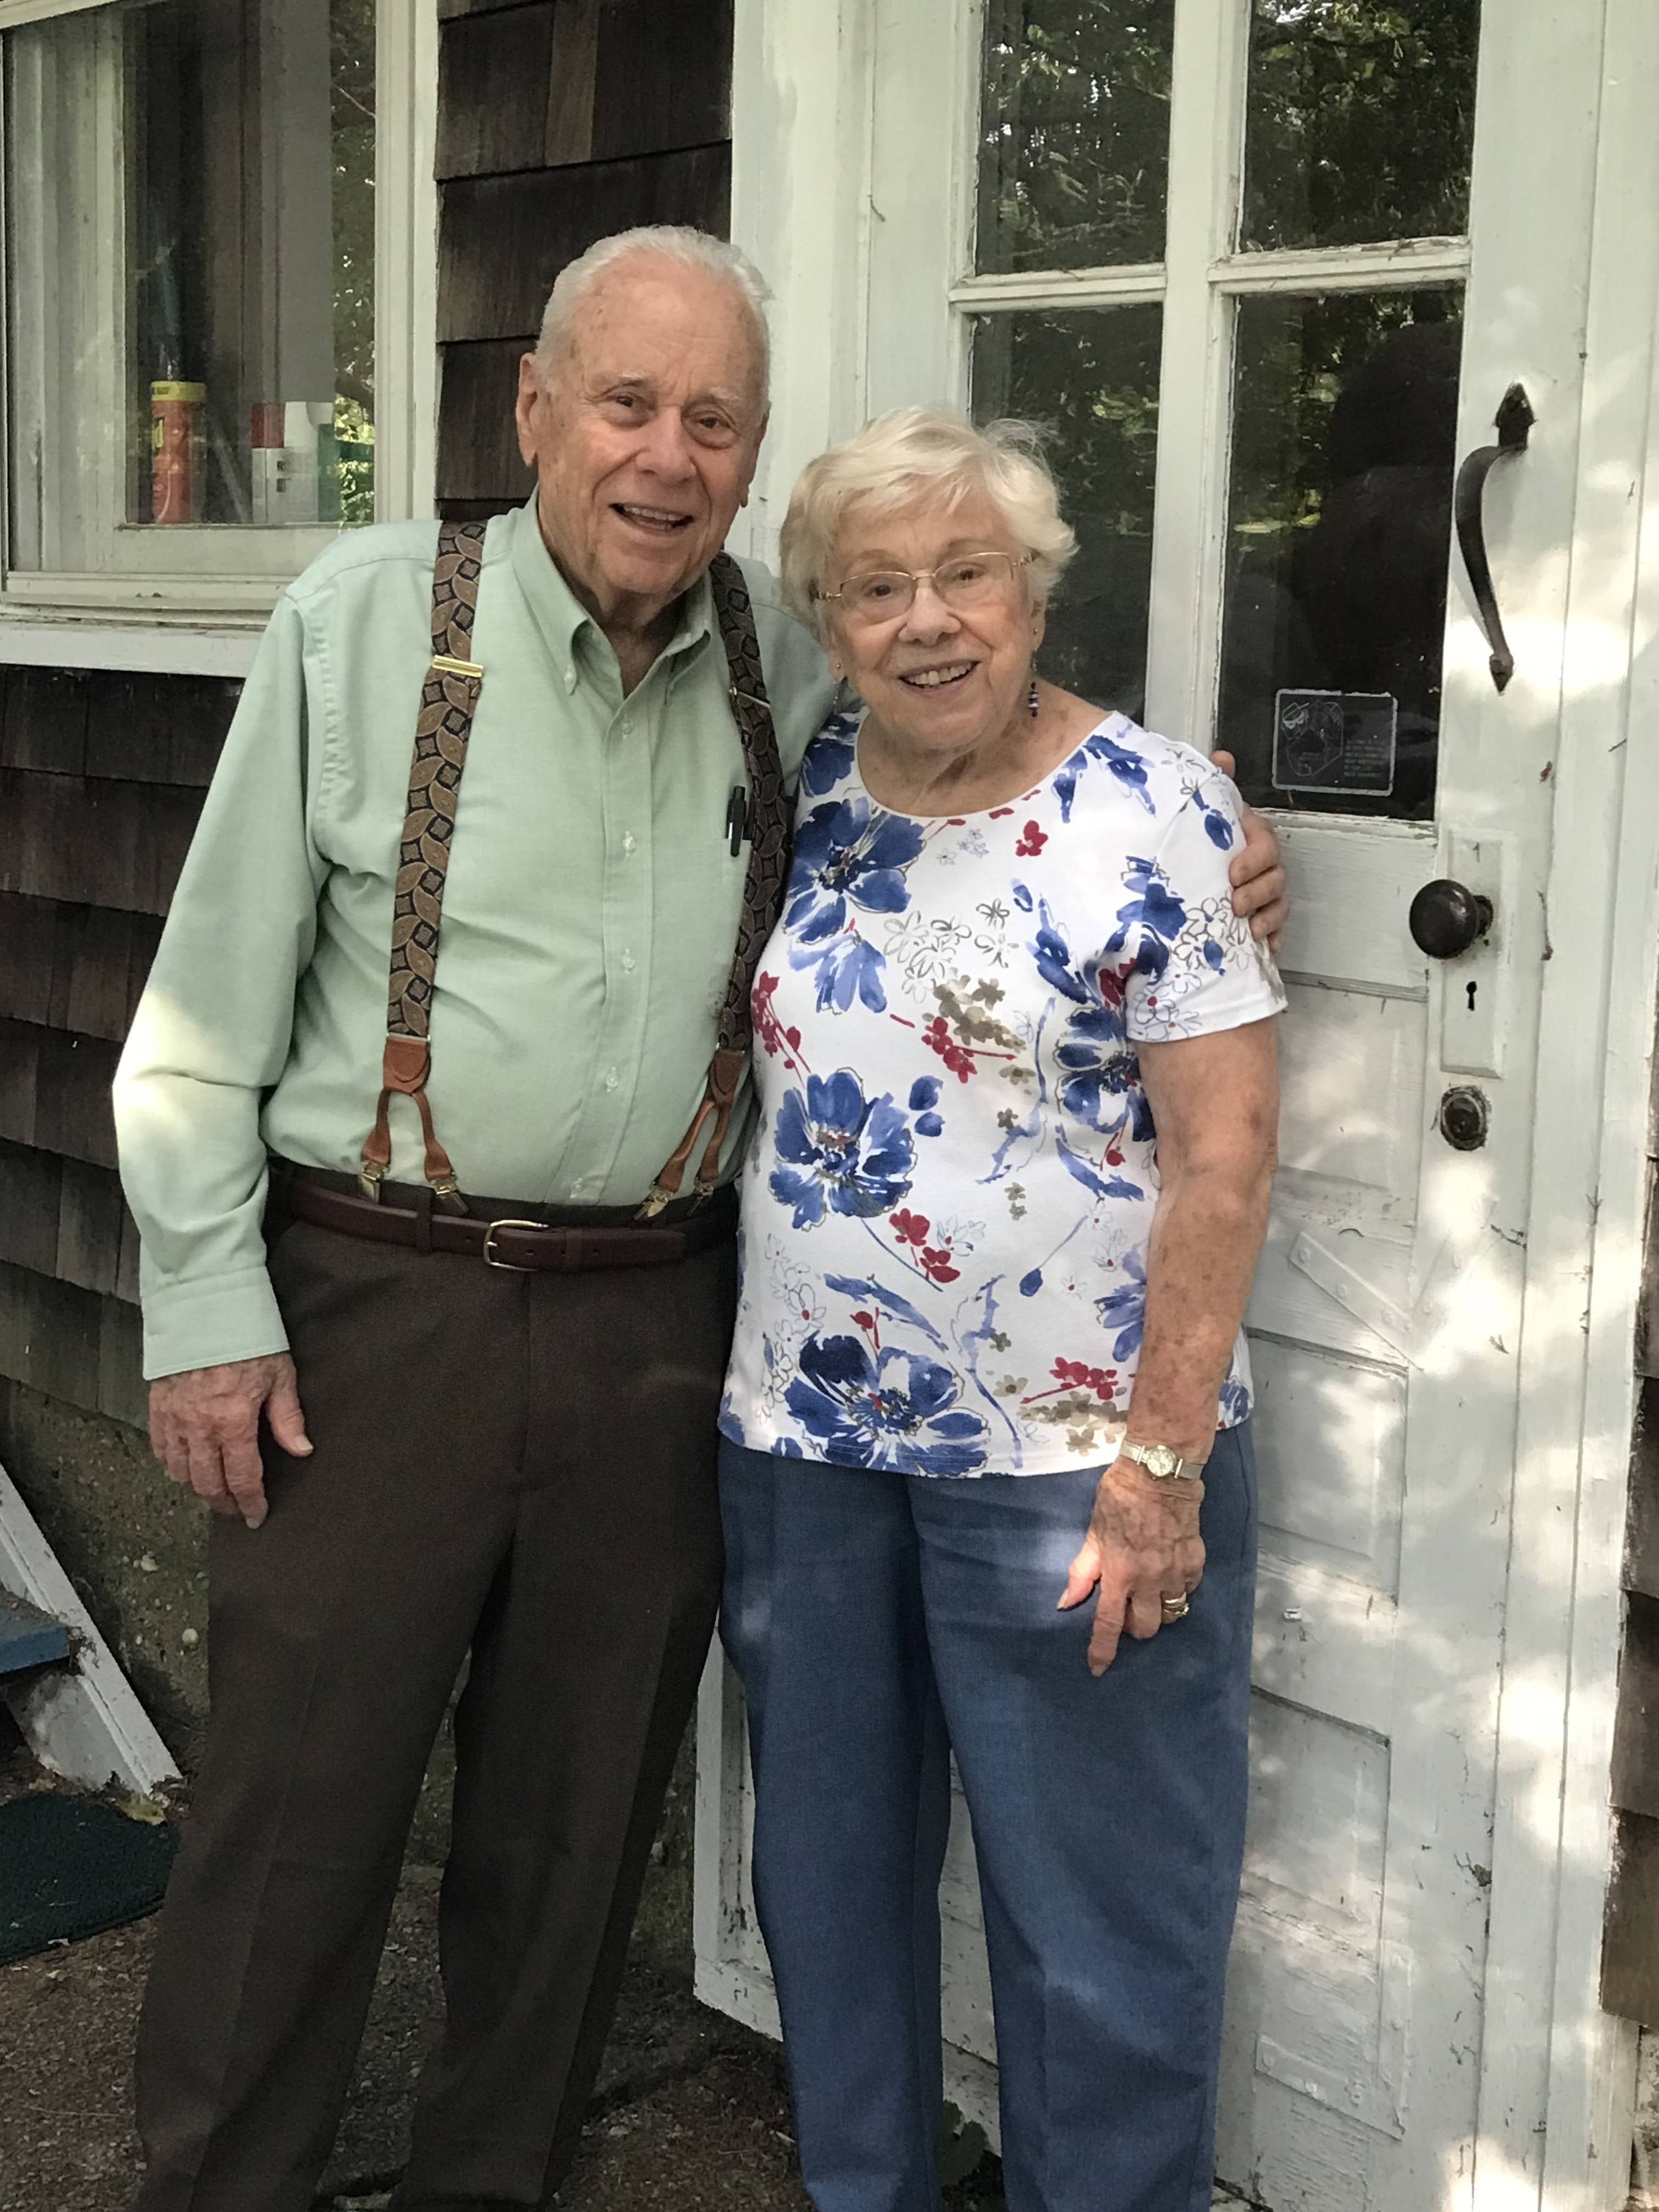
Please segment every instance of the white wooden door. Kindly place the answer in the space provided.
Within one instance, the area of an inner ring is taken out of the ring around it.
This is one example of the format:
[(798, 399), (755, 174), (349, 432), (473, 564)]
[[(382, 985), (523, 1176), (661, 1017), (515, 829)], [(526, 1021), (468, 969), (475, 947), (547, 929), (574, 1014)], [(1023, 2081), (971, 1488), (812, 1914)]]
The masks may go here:
[[(1404, 2212), (1517, 2203), (1477, 2176), (1494, 1808), (1540, 983), (1551, 950), (1546, 892), (1575, 499), (1600, 72), (1599, 8), (1580, 0), (1486, 0), (1387, 7), (1358, 0), (872, 0), (841, 11), (824, 157), (859, 182), (774, 216), (771, 234), (846, 264), (834, 325), (780, 330), (781, 367), (828, 404), (784, 410), (759, 522), (808, 451), (787, 448), (793, 422), (842, 430), (883, 407), (931, 398), (1047, 419), (1082, 550), (1049, 631), (1050, 673), (1174, 736), (1235, 747), (1247, 793), (1275, 812), (1292, 872), (1281, 1178), (1251, 1309), (1263, 1497), (1251, 1825), (1227, 2019), (1218, 2162), (1222, 2181), (1269, 2212)], [(705, 1701), (705, 1857), (698, 1970), (705, 1995), (770, 2026), (763, 1958), (747, 1899), (740, 1712), (728, 1685)], [(1528, 448), (1490, 476), (1485, 527), (1516, 672), (1500, 696), (1449, 531), (1452, 480), (1516, 382), (1538, 416)], [(957, 2100), (990, 2120), (994, 2044), (965, 1823), (947, 1877), (946, 2015)], [(1490, 933), (1455, 960), (1426, 958), (1407, 926), (1413, 895), (1444, 877), (1492, 902)], [(1503, 1875), (1516, 1897), (1553, 1878), (1541, 1829), (1535, 1869), (1511, 1841)], [(1458, 1150), (1438, 1120), (1453, 1089), (1485, 1135)]]

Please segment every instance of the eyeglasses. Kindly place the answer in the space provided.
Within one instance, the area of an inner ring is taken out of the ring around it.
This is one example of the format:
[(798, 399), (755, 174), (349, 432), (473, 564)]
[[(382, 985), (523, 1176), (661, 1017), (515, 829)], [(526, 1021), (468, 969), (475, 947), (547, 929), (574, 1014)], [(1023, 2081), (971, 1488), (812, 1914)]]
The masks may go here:
[(817, 594), (823, 601), (841, 603), (848, 619), (871, 625), (904, 616), (911, 610), (918, 586), (929, 583), (939, 599), (955, 612), (969, 612), (992, 605), (1009, 590), (1018, 572), (1029, 564), (1032, 556), (988, 550), (962, 554), (929, 571), (877, 570), (847, 577), (839, 591)]

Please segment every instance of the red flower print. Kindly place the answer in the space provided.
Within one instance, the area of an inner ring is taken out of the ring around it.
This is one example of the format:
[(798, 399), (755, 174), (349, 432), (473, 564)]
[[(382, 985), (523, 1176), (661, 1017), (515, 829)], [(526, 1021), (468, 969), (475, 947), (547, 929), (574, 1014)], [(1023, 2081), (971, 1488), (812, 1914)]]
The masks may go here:
[(1086, 1362), (1057, 1358), (1050, 1370), (1056, 1380), (1048, 1390), (1030, 1394), (1022, 1402), (1027, 1404), (1066, 1390), (1084, 1389), (1105, 1404), (1112, 1404), (1118, 1376), (1117, 1369), (1093, 1367)]
[(922, 1270), (931, 1280), (942, 1284), (957, 1279), (960, 1272), (950, 1264), (951, 1255), (948, 1246), (937, 1248), (924, 1246), (920, 1255)]
[(965, 1084), (973, 1073), (974, 1062), (972, 1054), (957, 1044), (951, 1036), (945, 1018), (940, 1015), (931, 1021), (922, 1033), (924, 1042), (941, 1058), (947, 1068), (957, 1075), (959, 1080)]
[(1022, 835), (1015, 848), (1016, 856), (1029, 857), (1040, 854), (1048, 841), (1047, 833), (1043, 832), (1035, 820), (1028, 820)]
[(890, 1216), (890, 1221), (901, 1243), (920, 1247), (923, 1245), (929, 1231), (930, 1224), (928, 1218), (914, 1213), (906, 1209), (899, 1209)]

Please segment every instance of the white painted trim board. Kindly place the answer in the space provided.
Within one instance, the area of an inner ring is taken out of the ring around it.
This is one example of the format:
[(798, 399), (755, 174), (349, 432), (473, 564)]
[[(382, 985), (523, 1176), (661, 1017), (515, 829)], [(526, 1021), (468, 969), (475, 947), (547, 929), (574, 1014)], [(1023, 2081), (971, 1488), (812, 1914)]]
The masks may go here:
[(70, 1670), (50, 1671), (6, 1693), (6, 1700), (35, 1758), (50, 1771), (97, 1790), (114, 1780), (125, 1790), (151, 1796), (179, 1781), (179, 1770), (9, 1477), (0, 1468), (0, 1585), (64, 1623), (76, 1638), (77, 1654)]

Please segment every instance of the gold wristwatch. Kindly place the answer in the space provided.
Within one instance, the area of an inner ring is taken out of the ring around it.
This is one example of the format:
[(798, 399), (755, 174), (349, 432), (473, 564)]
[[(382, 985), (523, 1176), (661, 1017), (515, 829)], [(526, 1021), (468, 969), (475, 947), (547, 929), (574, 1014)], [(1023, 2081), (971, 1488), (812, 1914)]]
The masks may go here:
[(1125, 1441), (1119, 1448), (1119, 1456), (1135, 1462), (1158, 1481), (1200, 1480), (1205, 1462), (1201, 1460), (1183, 1458), (1168, 1446), (1159, 1443), (1136, 1443)]

